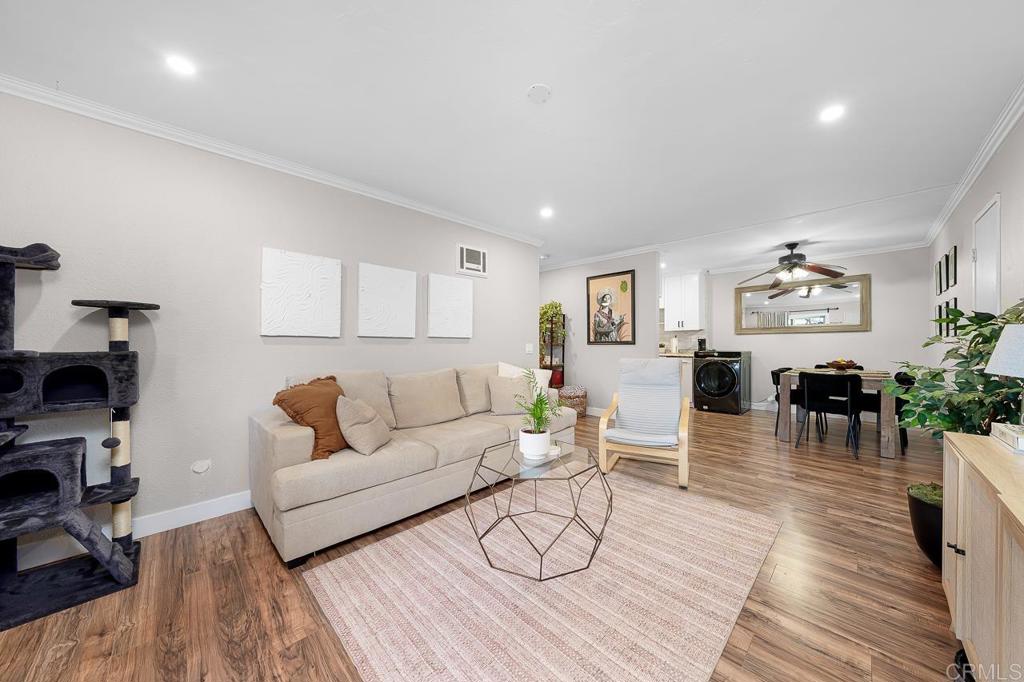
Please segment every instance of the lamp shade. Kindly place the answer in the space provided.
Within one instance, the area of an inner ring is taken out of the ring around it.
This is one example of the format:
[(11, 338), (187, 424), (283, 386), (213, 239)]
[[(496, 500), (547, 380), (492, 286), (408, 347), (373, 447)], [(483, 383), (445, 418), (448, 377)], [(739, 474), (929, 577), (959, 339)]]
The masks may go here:
[(1006, 325), (1005, 326), (985, 370), (986, 374), (1019, 377), (1024, 377), (1024, 325)]

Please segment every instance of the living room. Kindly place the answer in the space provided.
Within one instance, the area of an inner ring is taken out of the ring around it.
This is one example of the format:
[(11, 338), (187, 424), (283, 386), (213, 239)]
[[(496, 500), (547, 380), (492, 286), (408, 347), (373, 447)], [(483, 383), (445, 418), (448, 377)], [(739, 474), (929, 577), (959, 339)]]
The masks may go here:
[(1009, 444), (1021, 419), (1024, 273), (1024, 48), (1015, 32), (1024, 8), (1006, 0), (963, 3), (652, 4), (263, 6), (0, 2), (0, 680), (161, 679), (987, 679), (1023, 671), (1024, 458)]

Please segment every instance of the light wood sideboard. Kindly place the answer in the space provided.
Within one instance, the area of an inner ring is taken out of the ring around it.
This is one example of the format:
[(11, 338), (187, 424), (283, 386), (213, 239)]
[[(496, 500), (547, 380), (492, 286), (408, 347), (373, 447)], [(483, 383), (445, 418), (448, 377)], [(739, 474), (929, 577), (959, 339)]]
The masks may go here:
[(953, 630), (964, 646), (976, 679), (1024, 679), (1024, 455), (1017, 455), (990, 437), (946, 432), (944, 436), (942, 584), (951, 610)]

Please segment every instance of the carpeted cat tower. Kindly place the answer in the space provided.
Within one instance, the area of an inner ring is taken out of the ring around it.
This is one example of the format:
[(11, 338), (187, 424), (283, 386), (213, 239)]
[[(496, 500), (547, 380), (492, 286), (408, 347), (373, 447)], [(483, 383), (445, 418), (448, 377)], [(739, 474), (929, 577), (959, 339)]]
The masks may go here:
[[(0, 631), (125, 588), (137, 583), (141, 544), (132, 540), (131, 501), (138, 491), (139, 479), (131, 477), (130, 407), (138, 401), (138, 355), (127, 346), (130, 310), (158, 310), (157, 304), (101, 300), (74, 300), (72, 305), (107, 309), (109, 321), (109, 348), (102, 352), (43, 352), (14, 350), (15, 269), (58, 270), (60, 254), (45, 244), (35, 244), (22, 248), (0, 247)], [(29, 427), (14, 423), (17, 417), (96, 409), (109, 410), (111, 435), (101, 445), (110, 451), (110, 482), (86, 485), (86, 439), (79, 437), (21, 444), (15, 442)], [(70, 559), (19, 572), (17, 565), (17, 537), (60, 526), (89, 552)], [(112, 506), (112, 540), (82, 510), (106, 503)]]

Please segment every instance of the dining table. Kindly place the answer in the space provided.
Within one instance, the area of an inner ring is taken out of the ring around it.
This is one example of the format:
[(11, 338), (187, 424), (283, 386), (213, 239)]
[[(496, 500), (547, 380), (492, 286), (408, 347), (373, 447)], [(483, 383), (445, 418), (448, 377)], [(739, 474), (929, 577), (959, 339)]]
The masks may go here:
[(884, 381), (892, 378), (891, 372), (878, 370), (846, 370), (841, 372), (830, 368), (795, 368), (781, 374), (779, 397), (779, 422), (778, 437), (780, 441), (787, 442), (791, 440), (792, 427), (791, 388), (799, 387), (799, 377), (801, 373), (831, 374), (856, 374), (862, 377), (862, 388), (869, 391), (874, 390), (881, 394), (880, 403), (880, 453), (883, 458), (895, 459), (899, 440), (899, 435), (895, 407), (895, 397), (882, 390)]

